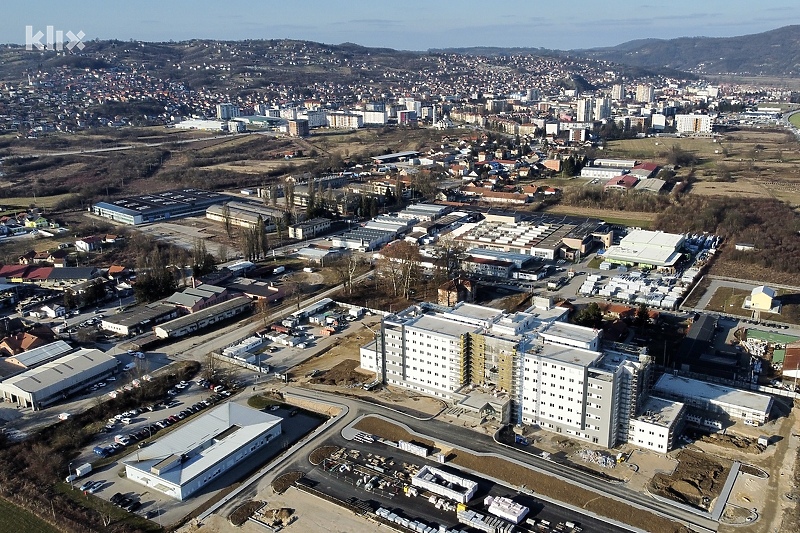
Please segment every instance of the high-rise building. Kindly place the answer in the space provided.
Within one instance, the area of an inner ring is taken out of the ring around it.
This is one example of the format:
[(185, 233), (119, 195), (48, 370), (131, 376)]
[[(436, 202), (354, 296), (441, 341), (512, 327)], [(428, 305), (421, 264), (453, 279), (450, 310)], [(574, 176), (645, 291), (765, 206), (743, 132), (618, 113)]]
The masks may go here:
[(641, 403), (645, 400), (650, 373), (650, 357), (601, 350), (599, 335), (596, 330), (562, 322), (566, 315), (562, 309), (540, 304), (522, 312), (508, 314), (501, 310), (462, 302), (451, 308), (430, 304), (422, 304), (384, 318), (379, 333), (373, 342), (361, 348), (361, 367), (375, 372), (382, 382), (451, 400), (462, 399), (469, 385), (489, 385), (509, 398), (509, 422), (534, 424), (571, 437), (607, 447), (627, 441), (631, 418), (636, 416)]
[(654, 89), (652, 85), (638, 84), (636, 92), (636, 101), (643, 103), (650, 103), (654, 101)]
[(613, 84), (611, 92), (611, 96), (612, 100), (616, 100), (619, 101), (625, 98), (624, 86), (621, 84)]
[(577, 105), (577, 116), (576, 118), (577, 122), (592, 122), (593, 101), (594, 102), (592, 98), (585, 98), (578, 100)]
[(295, 137), (305, 137), (310, 134), (309, 129), (309, 120), (298, 119), (296, 120), (288, 120), (288, 132), (290, 136)]
[(223, 103), (221, 104), (217, 104), (216, 108), (217, 116), (218, 120), (228, 120), (232, 118), (240, 117), (240, 112), (239, 107), (234, 104), (230, 103)]
[(594, 106), (594, 120), (601, 120), (610, 118), (611, 114), (611, 100), (608, 98), (599, 98), (595, 99)]

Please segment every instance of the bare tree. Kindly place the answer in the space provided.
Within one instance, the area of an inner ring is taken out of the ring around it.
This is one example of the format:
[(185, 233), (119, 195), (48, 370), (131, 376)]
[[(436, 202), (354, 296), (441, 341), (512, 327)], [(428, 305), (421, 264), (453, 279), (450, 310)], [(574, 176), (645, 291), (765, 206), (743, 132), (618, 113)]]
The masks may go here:
[(228, 238), (232, 238), (233, 234), (233, 226), (231, 216), (229, 204), (225, 204), (222, 209), (222, 214), (224, 226)]
[(255, 304), (256, 316), (260, 317), (264, 322), (264, 326), (267, 327), (269, 322), (270, 314), (270, 306), (269, 302), (267, 298), (259, 298)]

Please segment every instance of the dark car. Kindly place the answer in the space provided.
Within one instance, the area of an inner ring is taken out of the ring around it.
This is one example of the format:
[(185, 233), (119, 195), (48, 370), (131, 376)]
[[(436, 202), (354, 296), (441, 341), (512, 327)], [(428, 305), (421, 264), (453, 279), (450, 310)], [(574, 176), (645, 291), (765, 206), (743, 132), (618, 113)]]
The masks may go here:
[(132, 498), (128, 497), (124, 497), (115, 502), (117, 503), (115, 504), (124, 509), (125, 508), (129, 506), (134, 501)]
[(115, 493), (110, 499), (111, 504), (118, 504), (118, 502), (124, 498), (124, 494), (117, 492), (119, 493)]
[(140, 508), (142, 504), (141, 505), (141, 501), (137, 500), (138, 501), (135, 501), (126, 508), (130, 512), (134, 512)]
[(153, 509), (146, 511), (145, 517), (146, 519), (150, 519), (156, 516), (157, 516), (158, 512), (157, 510)]

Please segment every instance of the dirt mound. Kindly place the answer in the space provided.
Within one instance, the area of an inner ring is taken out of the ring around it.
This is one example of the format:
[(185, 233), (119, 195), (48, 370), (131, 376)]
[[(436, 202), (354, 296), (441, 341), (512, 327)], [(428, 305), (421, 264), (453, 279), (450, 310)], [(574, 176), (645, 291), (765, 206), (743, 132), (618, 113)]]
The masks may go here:
[(707, 511), (714, 499), (719, 496), (727, 475), (730, 469), (730, 465), (722, 465), (724, 460), (704, 454), (685, 450), (678, 457), (679, 464), (671, 475), (660, 473), (656, 474), (650, 482), (650, 492), (672, 499), (693, 505)]
[(230, 523), (238, 527), (245, 523), (254, 513), (265, 505), (265, 502), (259, 501), (249, 501), (236, 508), (229, 516)]
[(347, 359), (339, 363), (330, 369), (319, 375), (309, 381), (314, 384), (342, 386), (352, 385), (356, 383), (365, 383), (373, 380), (373, 375), (368, 373), (356, 371), (355, 369), (359, 367), (359, 361), (351, 359)]
[(304, 476), (302, 472), (295, 471), (284, 474), (273, 480), (272, 484), (272, 488), (275, 493), (280, 494), (284, 492), (298, 480)]
[(309, 456), (309, 460), (312, 464), (316, 466), (320, 464), (326, 458), (331, 456), (335, 452), (340, 448), (333, 446), (323, 446), (318, 448), (311, 452)]

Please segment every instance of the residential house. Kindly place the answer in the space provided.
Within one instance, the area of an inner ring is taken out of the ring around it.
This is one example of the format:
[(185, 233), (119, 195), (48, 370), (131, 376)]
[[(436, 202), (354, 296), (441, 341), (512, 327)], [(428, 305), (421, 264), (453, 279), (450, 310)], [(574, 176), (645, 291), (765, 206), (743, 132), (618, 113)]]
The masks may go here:
[(83, 252), (87, 252), (91, 251), (100, 250), (105, 239), (105, 236), (100, 236), (92, 235), (94, 236), (85, 237), (81, 239), (76, 240), (75, 243), (76, 249)]

